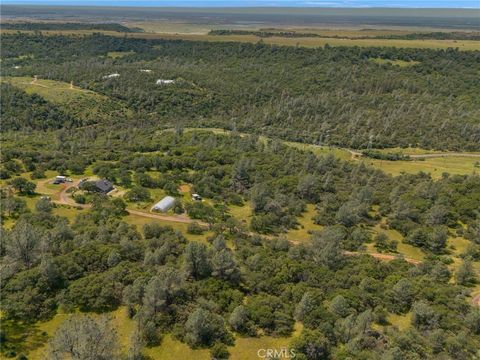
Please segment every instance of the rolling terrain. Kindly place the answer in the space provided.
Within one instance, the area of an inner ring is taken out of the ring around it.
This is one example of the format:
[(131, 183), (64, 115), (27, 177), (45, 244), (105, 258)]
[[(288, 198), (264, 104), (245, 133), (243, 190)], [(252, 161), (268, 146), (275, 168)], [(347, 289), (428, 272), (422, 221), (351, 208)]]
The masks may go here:
[[(0, 158), (1, 244), (0, 357), (8, 359), (66, 359), (77, 350), (79, 358), (119, 360), (218, 359), (250, 360), (259, 357), (260, 349), (294, 350), (297, 359), (472, 359), (480, 347), (480, 81), (479, 43), (471, 11), (394, 11), (387, 17), (384, 10), (264, 10), (215, 9), (177, 9), (24, 7), (2, 5), (2, 12), (14, 26), (1, 30), (2, 150)], [(176, 199), (164, 213), (152, 211), (152, 206), (168, 195)], [(102, 178), (115, 188), (105, 194), (93, 182)], [(216, 29), (229, 29), (225, 35), (208, 33)], [(252, 32), (242, 35), (229, 30)]]

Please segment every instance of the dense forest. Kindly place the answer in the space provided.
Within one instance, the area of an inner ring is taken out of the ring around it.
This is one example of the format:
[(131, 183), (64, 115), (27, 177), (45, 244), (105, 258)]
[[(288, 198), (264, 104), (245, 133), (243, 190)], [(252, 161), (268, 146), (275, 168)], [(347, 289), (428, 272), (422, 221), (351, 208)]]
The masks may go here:
[[(2, 75), (28, 76), (38, 75), (43, 78), (69, 81), (126, 103), (143, 121), (172, 124), (179, 121), (190, 125), (216, 126), (291, 140), (356, 148), (406, 147), (410, 145), (424, 148), (479, 151), (480, 140), (478, 80), (480, 52), (382, 48), (328, 47), (316, 49), (271, 46), (260, 44), (216, 43), (118, 38), (99, 35), (83, 37), (20, 35), (2, 35)], [(403, 67), (387, 64), (382, 65), (371, 62), (371, 58), (410, 61), (415, 65)], [(113, 59), (106, 57), (109, 52), (126, 52), (125, 56)], [(156, 85), (158, 78), (176, 80), (171, 85)], [(119, 73), (119, 78), (104, 78), (111, 73)]]
[[(0, 263), (2, 328), (0, 334), (2, 357), (31, 359), (17, 332), (23, 326), (32, 334), (39, 322), (54, 319), (57, 314), (70, 314), (53, 335), (41, 334), (36, 346), (45, 346), (45, 359), (147, 360), (146, 352), (172, 338), (194, 349), (208, 349), (211, 359), (229, 359), (232, 345), (244, 338), (288, 337), (296, 359), (319, 360), (475, 359), (480, 347), (480, 308), (473, 305), (470, 297), (479, 280), (475, 267), (480, 259), (480, 176), (443, 174), (438, 180), (425, 173), (392, 176), (364, 164), (289, 146), (283, 139), (363, 149), (366, 157), (390, 160), (409, 160), (406, 155), (369, 149), (413, 145), (436, 149), (480, 151), (479, 52), (442, 51), (386, 48), (331, 48), (308, 49), (254, 44), (197, 42), (118, 38), (97, 34), (83, 37), (2, 34), (2, 149), (0, 156), (1, 206)], [(77, 104), (49, 100), (9, 84), (8, 78), (36, 76), (41, 79), (59, 80), (93, 91)], [(184, 231), (151, 218), (140, 225), (131, 222), (133, 210), (156, 201), (158, 194), (176, 197), (170, 216), (191, 220)], [(76, 206), (60, 204), (55, 192), (61, 187), (48, 182), (58, 174), (78, 179), (95, 177), (108, 180), (121, 191), (115, 197), (97, 192), (90, 180), (68, 190)], [(123, 308), (135, 326), (127, 339), (120, 339), (109, 314)], [(315, 230), (308, 231), (308, 240), (286, 236), (301, 226), (300, 222), (308, 207)], [(402, 256), (400, 245), (425, 254), (417, 262)], [(372, 62), (373, 57), (415, 63), (405, 67)], [(398, 255), (387, 263), (367, 254), (372, 251)], [(88, 116), (89, 99), (101, 109)], [(189, 194), (200, 193), (204, 201), (191, 201)], [(201, 127), (220, 127), (231, 132), (215, 132)], [(451, 239), (461, 239), (462, 248), (451, 246)], [(187, 199), (179, 192), (188, 184)], [(405, 319), (404, 327), (391, 319)], [(398, 233), (402, 243), (389, 235)], [(238, 208), (249, 215), (238, 216)]]
[[(214, 232), (207, 244), (187, 241), (182, 234), (157, 224), (145, 225), (141, 233), (123, 221), (127, 202), (95, 195), (92, 199), (92, 209), (76, 217), (73, 224), (52, 214), (52, 203), (47, 199), (38, 200), (35, 210), (29, 211), (21, 197), (3, 194), (3, 217), (16, 219), (16, 226), (4, 233), (3, 253), (2, 312), (6, 318), (18, 321), (31, 321), (50, 318), (58, 309), (103, 312), (126, 306), (137, 324), (139, 345), (151, 346), (161, 342), (161, 334), (169, 333), (193, 347), (212, 347), (213, 353), (234, 342), (233, 333), (254, 336), (259, 333), (290, 335), (296, 319), (306, 326), (295, 347), (308, 359), (345, 358), (352, 357), (369, 359), (384, 356), (468, 359), (475, 354), (478, 344), (480, 312), (466, 304), (465, 297), (476, 276), (470, 262), (478, 258), (480, 185), (479, 176), (447, 176), (436, 182), (424, 174), (394, 178), (363, 166), (343, 162), (331, 156), (320, 157), (272, 142), (266, 144), (255, 137), (214, 135), (208, 132), (152, 132), (151, 128), (110, 130), (87, 128), (58, 133), (59, 142), (50, 140), (53, 135), (34, 135), (8, 140), (2, 154), (2, 163), (11, 171), (10, 182), (20, 195), (34, 190), (14, 175), (23, 171), (22, 164), (35, 174), (52, 168), (60, 173), (82, 174), (87, 165), (94, 164), (93, 173), (129, 188), (131, 193), (142, 194), (159, 187), (174, 196), (180, 183), (191, 183), (194, 191), (214, 200), (213, 204), (178, 204), (178, 213), (187, 210), (191, 217), (209, 223)], [(360, 250), (365, 243), (374, 242), (378, 249), (395, 249), (397, 244), (382, 236), (372, 237), (371, 227), (385, 217), (388, 227), (400, 231), (410, 244), (421, 248), (431, 255), (420, 267), (398, 260), (386, 264), (368, 257), (353, 258), (342, 255), (343, 250)], [(296, 219), (307, 203), (317, 204), (316, 222), (323, 225), (323, 230), (312, 234), (312, 243), (293, 245), (281, 236), (274, 239), (255, 234), (278, 234), (297, 225)], [(472, 240), (462, 265), (453, 275), (448, 268), (449, 256), (445, 241), (452, 233)], [(402, 314), (413, 312), (412, 328), (405, 332), (389, 327), (387, 332), (376, 330), (374, 324), (387, 324), (385, 317), (387, 313)], [(228, 213), (229, 205), (251, 203), (253, 216), (249, 227)], [(138, 196), (126, 197), (126, 201), (138, 201)], [(20, 149), (15, 145), (19, 140), (25, 145)], [(321, 355), (313, 356), (311, 346)]]
[(300, 38), (304, 37), (325, 38), (365, 39), (388, 39), (411, 40), (464, 40), (480, 40), (480, 33), (476, 32), (424, 32), (403, 34), (373, 35), (365, 36), (325, 34), (296, 31), (286, 31), (278, 29), (243, 30), (223, 29), (210, 30), (209, 35), (252, 35), (264, 38), (276, 36), (277, 37)]

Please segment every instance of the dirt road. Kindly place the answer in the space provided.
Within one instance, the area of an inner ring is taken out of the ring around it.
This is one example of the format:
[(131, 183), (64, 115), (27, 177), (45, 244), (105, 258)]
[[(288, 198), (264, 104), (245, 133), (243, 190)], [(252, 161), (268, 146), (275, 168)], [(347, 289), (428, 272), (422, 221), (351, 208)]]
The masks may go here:
[(472, 305), (475, 306), (480, 306), (480, 293), (476, 294), (472, 299)]
[(197, 222), (199, 225), (207, 227), (208, 225), (209, 224), (199, 221), (186, 217), (169, 215), (165, 215), (153, 213), (148, 213), (141, 211), (130, 209), (126, 210), (130, 213), (129, 214), (155, 219), (166, 221), (176, 222), (183, 223), (190, 223)]
[[(187, 223), (197, 222), (199, 225), (207, 227), (209, 224), (199, 221), (197, 221), (185, 216), (179, 216), (150, 213), (145, 212), (131, 209), (127, 209), (127, 212), (130, 214), (148, 218), (166, 221), (183, 223)], [(67, 191), (73, 187), (77, 187), (80, 181), (75, 181), (71, 183), (66, 183), (62, 185), (62, 189), (59, 194), (59, 199), (51, 201), (57, 204), (71, 206), (79, 208), (89, 208), (92, 206), (89, 204), (79, 204), (75, 202)]]

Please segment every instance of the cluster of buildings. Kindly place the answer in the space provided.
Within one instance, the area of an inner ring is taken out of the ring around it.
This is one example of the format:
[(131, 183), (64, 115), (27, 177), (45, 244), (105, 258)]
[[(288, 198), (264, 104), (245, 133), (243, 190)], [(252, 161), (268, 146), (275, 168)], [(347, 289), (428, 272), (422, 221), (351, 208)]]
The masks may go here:
[[(175, 80), (171, 79), (157, 79), (156, 81), (156, 85), (167, 85), (175, 83)], [(111, 73), (113, 74), (106, 75), (101, 78), (106, 79), (116, 78), (120, 77), (120, 74), (118, 73)], [(150, 73), (153, 71), (149, 69), (142, 69), (139, 71), (146, 73)]]
[[(90, 181), (87, 179), (82, 179), (77, 186), (81, 189), (85, 189), (89, 191), (93, 191), (104, 194), (107, 194), (114, 189), (113, 183), (105, 179)], [(174, 207), (176, 201), (174, 197), (170, 196), (165, 196), (164, 198), (152, 206), (151, 211), (167, 212)], [(54, 179), (53, 184), (60, 184), (68, 182), (72, 182), (73, 180), (64, 176), (59, 175)], [(191, 197), (193, 201), (202, 201), (202, 197), (198, 194), (194, 193)]]
[[(88, 190), (106, 194), (114, 189), (113, 183), (105, 179), (96, 180), (94, 181), (90, 181), (87, 179), (82, 179), (77, 186), (80, 188), (86, 188), (88, 185)], [(61, 184), (74, 181), (70, 178), (65, 176), (59, 175), (55, 177), (52, 183), (58, 185), (56, 184)]]

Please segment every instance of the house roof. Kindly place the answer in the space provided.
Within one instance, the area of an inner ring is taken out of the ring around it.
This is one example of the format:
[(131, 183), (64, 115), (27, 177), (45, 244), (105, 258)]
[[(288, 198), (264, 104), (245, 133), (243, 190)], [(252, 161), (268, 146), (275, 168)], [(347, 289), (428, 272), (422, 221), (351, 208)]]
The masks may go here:
[(103, 179), (95, 182), (95, 186), (100, 190), (106, 192), (107, 192), (113, 189), (113, 185), (110, 181)]

